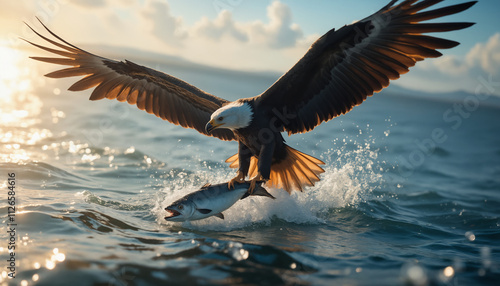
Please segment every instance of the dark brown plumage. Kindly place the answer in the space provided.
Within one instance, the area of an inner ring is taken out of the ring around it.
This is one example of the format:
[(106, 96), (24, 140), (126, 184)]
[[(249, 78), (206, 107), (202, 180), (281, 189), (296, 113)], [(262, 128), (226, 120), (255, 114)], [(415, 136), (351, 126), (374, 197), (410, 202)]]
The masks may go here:
[[(47, 38), (33, 30), (39, 37), (62, 49), (58, 50), (28, 42), (35, 46), (58, 55), (63, 58), (31, 57), (37, 60), (71, 67), (45, 75), (56, 78), (75, 76), (86, 76), (68, 89), (77, 91), (95, 87), (89, 99), (96, 100), (105, 98), (125, 101), (172, 123), (188, 128), (192, 128), (205, 135), (214, 136), (223, 140), (236, 140), (240, 143), (239, 153), (226, 160), (239, 170), (238, 176), (230, 182), (241, 180), (247, 175), (254, 176), (253, 182), (262, 179), (268, 180), (270, 185), (284, 189), (289, 192), (294, 189), (302, 191), (305, 186), (311, 186), (320, 179), (322, 161), (287, 146), (280, 132), (291, 134), (307, 132), (324, 122), (347, 112), (370, 96), (388, 86), (391, 80), (397, 79), (418, 62), (426, 58), (435, 58), (443, 55), (436, 49), (450, 49), (460, 43), (422, 34), (458, 30), (470, 27), (473, 23), (425, 23), (421, 22), (459, 13), (473, 6), (477, 1), (458, 4), (428, 11), (424, 10), (444, 0), (406, 0), (396, 5), (397, 0), (393, 0), (381, 10), (366, 18), (336, 31), (332, 29), (315, 42), (301, 60), (261, 95), (232, 103), (205, 92), (181, 80), (161, 72), (128, 61), (120, 62), (93, 55), (68, 43), (45, 27), (59, 42)], [(229, 107), (251, 113), (246, 115), (249, 121), (240, 126), (232, 125), (223, 121), (220, 111)]]
[(232, 131), (221, 129), (208, 134), (205, 130), (205, 125), (210, 119), (210, 115), (229, 101), (216, 97), (197, 88), (181, 80), (159, 71), (142, 66), (126, 60), (123, 62), (107, 59), (90, 53), (70, 44), (52, 32), (42, 23), (45, 29), (64, 44), (49, 39), (31, 28), (39, 37), (64, 50), (56, 50), (27, 41), (37, 47), (64, 57), (65, 58), (31, 57), (33, 59), (55, 64), (73, 66), (46, 74), (47, 77), (58, 78), (77, 76), (86, 76), (69, 87), (69, 91), (80, 91), (95, 87), (89, 100), (99, 100), (104, 98), (113, 99), (135, 105), (140, 109), (153, 114), (172, 123), (188, 128), (192, 128), (208, 136), (214, 136), (223, 140), (235, 140)]
[(421, 33), (452, 31), (469, 27), (474, 23), (440, 23), (423, 24), (417, 22), (432, 19), (464, 11), (474, 5), (476, 1), (450, 6), (428, 12), (416, 13), (423, 9), (443, 1), (444, 0), (432, 0), (420, 1), (410, 0), (393, 7), (394, 1), (373, 15), (351, 25), (345, 26), (337, 31), (331, 30), (316, 41), (302, 59), (272, 86), (261, 95), (260, 104), (274, 107), (281, 110), (285, 109), (296, 117), (290, 116), (288, 122), (283, 122), (283, 130), (291, 134), (310, 131), (323, 122), (350, 111), (355, 106), (360, 104), (368, 97), (388, 86), (390, 81), (398, 78), (417, 62), (429, 57), (434, 58), (443, 55), (435, 49), (446, 49), (458, 46), (458, 42), (422, 35)]

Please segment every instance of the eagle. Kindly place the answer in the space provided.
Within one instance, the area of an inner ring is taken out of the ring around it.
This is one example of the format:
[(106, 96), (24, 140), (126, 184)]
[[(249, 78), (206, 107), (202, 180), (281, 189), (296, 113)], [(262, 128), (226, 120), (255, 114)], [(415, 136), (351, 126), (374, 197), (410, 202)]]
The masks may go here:
[(450, 22), (430, 23), (426, 21), (458, 13), (468, 9), (478, 1), (474, 1), (438, 8), (426, 9), (444, 1), (438, 0), (394, 0), (370, 16), (336, 30), (332, 29), (315, 41), (302, 58), (270, 87), (259, 95), (231, 102), (213, 95), (171, 75), (126, 60), (118, 61), (96, 55), (74, 46), (57, 35), (40, 22), (53, 39), (41, 34), (28, 25), (34, 33), (55, 47), (44, 46), (24, 40), (37, 47), (61, 57), (30, 57), (35, 60), (69, 67), (46, 74), (50, 78), (85, 76), (69, 87), (69, 91), (79, 91), (94, 88), (89, 100), (113, 99), (135, 105), (140, 109), (182, 127), (194, 129), (202, 134), (225, 140), (239, 142), (238, 152), (225, 161), (238, 170), (236, 176), (228, 182), (230, 188), (247, 177), (251, 178), (250, 191), (254, 190), (256, 182), (265, 181), (268, 187), (280, 188), (290, 193), (294, 190), (301, 191), (319, 181), (325, 162), (286, 145), (282, 134), (286, 132), (288, 136), (313, 130), (317, 126), (351, 110), (370, 96), (389, 86), (391, 80), (397, 79), (419, 61), (429, 58), (436, 58), (442, 55), (437, 49), (448, 49), (458, 46), (458, 42), (425, 34), (465, 29), (475, 24), (467, 22)]

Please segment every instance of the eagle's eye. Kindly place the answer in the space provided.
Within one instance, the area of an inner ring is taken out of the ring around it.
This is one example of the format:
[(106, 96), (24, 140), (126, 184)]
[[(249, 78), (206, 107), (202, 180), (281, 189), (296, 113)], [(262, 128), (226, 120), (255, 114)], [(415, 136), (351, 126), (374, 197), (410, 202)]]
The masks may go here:
[(221, 121), (225, 118), (221, 116), (219, 117), (218, 118), (218, 119), (216, 120)]

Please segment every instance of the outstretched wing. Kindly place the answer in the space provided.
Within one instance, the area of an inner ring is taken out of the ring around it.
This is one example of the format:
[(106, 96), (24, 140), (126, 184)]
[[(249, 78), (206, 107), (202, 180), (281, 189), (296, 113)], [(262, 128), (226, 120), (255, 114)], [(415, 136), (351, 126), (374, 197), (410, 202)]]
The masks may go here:
[(406, 0), (395, 6), (397, 0), (393, 0), (382, 9), (369, 17), (350, 25), (343, 27), (337, 31), (331, 30), (316, 41), (302, 59), (266, 91), (256, 98), (257, 103), (271, 109), (278, 121), (289, 134), (306, 132), (311, 130), (323, 122), (350, 111), (353, 107), (362, 103), (366, 98), (388, 86), (391, 80), (397, 79), (418, 61), (428, 58), (435, 58), (443, 55), (435, 49), (447, 49), (457, 46), (459, 42), (423, 35), (424, 33), (452, 31), (467, 28), (474, 23), (420, 23), (420, 22), (461, 12), (469, 8), (478, 1), (474, 1), (423, 12), (419, 12), (444, 0)]
[(212, 113), (229, 101), (227, 101), (205, 92), (181, 80), (159, 71), (127, 61), (115, 61), (89, 53), (67, 42), (52, 32), (42, 23), (46, 30), (60, 42), (52, 40), (42, 35), (29, 26), (36, 34), (48, 42), (60, 48), (54, 49), (26, 41), (31, 44), (46, 51), (62, 56), (57, 58), (47, 57), (31, 57), (32, 59), (55, 64), (71, 66), (45, 75), (49, 78), (60, 78), (78, 76), (86, 76), (69, 87), (70, 91), (79, 91), (95, 87), (89, 100), (99, 100), (104, 98), (116, 99), (121, 102), (125, 101), (174, 124), (187, 128), (192, 128), (205, 135), (218, 137), (223, 140), (236, 140), (233, 132), (227, 129), (221, 129), (215, 130), (209, 134), (205, 130), (205, 125), (210, 119)]

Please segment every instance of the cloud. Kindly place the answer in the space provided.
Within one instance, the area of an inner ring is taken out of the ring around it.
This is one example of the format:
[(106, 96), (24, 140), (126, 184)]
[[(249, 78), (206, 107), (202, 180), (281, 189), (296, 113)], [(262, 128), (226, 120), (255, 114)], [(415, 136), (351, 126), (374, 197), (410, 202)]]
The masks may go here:
[(151, 32), (155, 36), (163, 42), (169, 45), (177, 46), (181, 45), (181, 40), (186, 37), (186, 33), (183, 28), (183, 24), (182, 17), (176, 17), (171, 14), (170, 8), (167, 2), (151, 1), (146, 2), (146, 8), (142, 11), (142, 16), (144, 20), (149, 23)]
[[(267, 6), (267, 18), (259, 21), (237, 21), (232, 11), (220, 11), (215, 19), (203, 18), (191, 25), (187, 25), (181, 16), (174, 14), (168, 1), (152, 0), (137, 1), (131, 0), (92, 0), (88, 2), (68, 0), (41, 1), (37, 0), (27, 0), (18, 5), (7, 1), (9, 14), (0, 12), (4, 17), (0, 17), (0, 30), (6, 31), (7, 37), (1, 35), (0, 40), (7, 42), (14, 42), (13, 46), (25, 46), (24, 42), (17, 40), (19, 36), (31, 40), (39, 40), (19, 19), (24, 20), (43, 32), (34, 16), (41, 16), (42, 21), (67, 40), (85, 49), (89, 44), (132, 48), (157, 53), (174, 55), (197, 63), (232, 69), (286, 71), (304, 54), (318, 35), (304, 36), (301, 28), (294, 22), (292, 12), (286, 4), (278, 1), (270, 2)], [(46, 7), (40, 3), (55, 3)], [(134, 55), (127, 58), (134, 60)], [(108, 58), (114, 54), (106, 54)], [(74, 23), (85, 23), (80, 25)]]
[(212, 21), (205, 17), (200, 21), (196, 23), (192, 30), (193, 36), (199, 36), (208, 38), (214, 40), (220, 40), (223, 36), (228, 36), (241, 42), (248, 42), (252, 44), (265, 45), (273, 49), (279, 49), (295, 47), (300, 40), (303, 40), (303, 33), (301, 29), (298, 25), (293, 23), (292, 12), (288, 6), (278, 1), (273, 1), (267, 8), (267, 15), (269, 22), (265, 23), (258, 21), (251, 23), (237, 23), (233, 20), (231, 11), (226, 10), (222, 10), (216, 19)]
[[(496, 33), (483, 43), (478, 43), (468, 51), (466, 55), (462, 57), (449, 55), (445, 55), (437, 59), (427, 60), (417, 64), (416, 66), (410, 73), (413, 77), (402, 77), (397, 83), (406, 87), (419, 90), (433, 91), (437, 91), (441, 92), (453, 90), (464, 90), (470, 92), (474, 92), (479, 84), (478, 78), (498, 77), (500, 74), (500, 33)], [(494, 93), (500, 95), (499, 90)]]
[(195, 36), (199, 36), (208, 38), (214, 40), (220, 40), (224, 36), (229, 36), (239, 41), (244, 42), (248, 41), (248, 36), (246, 31), (239, 27), (237, 25), (233, 19), (230, 11), (224, 10), (219, 13), (217, 17), (214, 21), (210, 21), (207, 17), (203, 17), (200, 21), (195, 24), (192, 30)]
[(272, 48), (286, 48), (295, 46), (298, 40), (299, 40), (303, 37), (303, 33), (300, 27), (292, 22), (292, 14), (290, 8), (286, 5), (278, 1), (274, 1), (267, 9), (267, 15), (269, 19), (269, 23), (266, 24), (259, 21), (250, 25), (249, 30), (251, 40), (255, 42), (263, 42)]
[(432, 64), (423, 65), (422, 67), (429, 69), (438, 69), (440, 72), (456, 76), (475, 74), (481, 72), (496, 75), (500, 74), (500, 33), (496, 33), (489, 38), (487, 42), (483, 43), (478, 43), (467, 53), (465, 57), (449, 56), (446, 55), (433, 61)]
[(306, 37), (299, 26), (293, 22), (293, 16), (290, 8), (279, 1), (273, 1), (267, 7), (267, 20), (251, 21), (235, 21), (231, 10), (222, 10), (214, 20), (203, 18), (187, 29), (189, 35), (183, 40), (184, 46), (180, 54), (192, 61), (215, 66), (235, 69), (285, 71), (292, 67), (318, 37), (318, 35), (311, 35)]
[(496, 75), (500, 72), (500, 33), (496, 33), (485, 43), (479, 43), (474, 46), (466, 56), (466, 62), (467, 66), (472, 67), (480, 67), (484, 71)]

